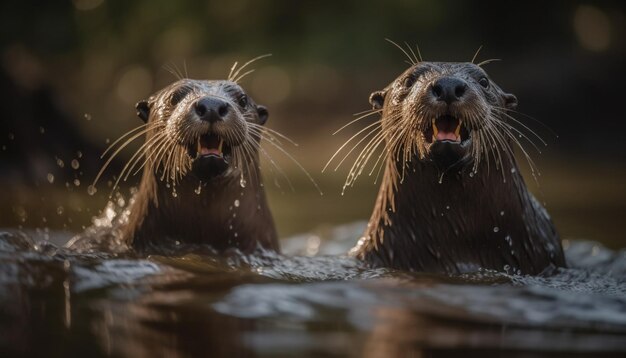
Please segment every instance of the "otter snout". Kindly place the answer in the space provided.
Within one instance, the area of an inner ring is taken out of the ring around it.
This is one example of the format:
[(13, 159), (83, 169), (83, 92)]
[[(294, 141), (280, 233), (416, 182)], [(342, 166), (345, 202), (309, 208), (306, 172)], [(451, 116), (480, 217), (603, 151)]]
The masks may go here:
[(232, 109), (230, 104), (226, 101), (222, 99), (214, 97), (205, 97), (198, 99), (194, 105), (194, 111), (200, 120), (212, 123), (223, 121)]
[(465, 96), (468, 88), (468, 84), (464, 81), (458, 78), (454, 77), (442, 77), (435, 81), (431, 86), (431, 94), (436, 101), (444, 102), (449, 105), (454, 102), (462, 100)]

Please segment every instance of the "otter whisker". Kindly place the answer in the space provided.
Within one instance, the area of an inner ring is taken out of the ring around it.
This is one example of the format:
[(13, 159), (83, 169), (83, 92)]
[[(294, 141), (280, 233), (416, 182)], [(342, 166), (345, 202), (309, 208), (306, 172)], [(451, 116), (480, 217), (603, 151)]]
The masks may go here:
[(123, 139), (128, 136), (141, 129), (145, 129), (145, 127), (149, 125), (149, 123), (145, 123), (128, 131), (122, 135), (107, 147), (100, 157), (101, 159), (118, 143)]
[[(346, 185), (350, 185), (354, 183), (358, 176), (358, 169), (361, 164), (362, 163), (366, 164), (368, 159), (367, 154), (368, 153), (376, 148), (382, 143), (383, 143), (385, 138), (385, 134), (382, 130), (373, 137), (371, 139), (361, 151), (356, 158), (348, 173), (346, 180)], [(378, 128), (375, 129), (378, 130)]]
[(396, 141), (392, 137), (389, 143), (384, 140), (389, 137), (390, 131), (393, 135), (393, 132), (400, 124), (394, 124), (375, 135), (359, 154), (349, 172), (346, 181), (346, 185), (353, 185), (356, 180), (362, 173), (369, 160), (377, 148), (383, 143), (387, 146), (394, 146)]
[(540, 174), (536, 165), (529, 154), (525, 149), (518, 139), (511, 133), (509, 129), (503, 126), (501, 126), (502, 132), (506, 134), (517, 146), (521, 150), (527, 161), (531, 170), (531, 173), (535, 179), (536, 181), (535, 173)]
[(313, 178), (309, 173), (291, 154), (281, 147), (275, 143), (273, 142), (268, 141), (271, 145), (281, 152), (290, 159), (293, 163), (297, 165), (300, 169), (308, 178), (321, 195), (323, 195), (323, 193)]
[(172, 61), (169, 62), (164, 65), (163, 64), (163, 69), (164, 69), (174, 76), (177, 80), (181, 80), (185, 78), (184, 77), (178, 68), (178, 66)]
[(535, 122), (540, 125), (552, 134), (554, 137), (559, 138), (559, 134), (556, 131), (546, 124), (539, 120), (534, 117), (519, 111), (507, 108), (495, 106), (492, 108), (507, 112), (512, 112), (516, 114), (518, 114), (527, 118)]
[[(344, 156), (335, 167), (334, 171), (337, 171), (338, 169), (341, 165), (350, 155), (356, 148), (360, 146), (360, 144), (370, 137), (372, 134), (381, 133), (378, 127), (376, 127), (372, 129), (366, 134), (357, 142), (352, 147)], [(372, 138), (376, 138), (375, 134)], [(364, 147), (367, 148), (367, 145)]]
[(268, 57), (272, 56), (272, 54), (265, 54), (256, 57), (248, 61), (242, 65), (242, 66), (235, 70), (237, 63), (236, 61), (232, 68), (227, 79), (236, 83), (237, 81), (232, 79), (234, 79), (238, 77), (238, 75), (241, 79), (240, 72), (248, 66), (258, 60)]
[(405, 41), (404, 43), (411, 53), (413, 55), (414, 63), (415, 64), (420, 62), (417, 56), (410, 45)]
[(502, 59), (498, 59), (494, 58), (495, 59), (489, 59), (481, 62), (475, 65), (479, 66), (477, 67), (482, 67), (484, 65), (494, 62), (498, 61), (502, 61)]
[(382, 109), (375, 109), (373, 110), (365, 111), (365, 115), (363, 111), (358, 114), (355, 114), (355, 115), (363, 114), (356, 118), (352, 120), (334, 132), (332, 135), (335, 135), (344, 129), (360, 120), (361, 120), (368, 117), (373, 114), (380, 113), (382, 112)]
[[(360, 171), (357, 169), (364, 160), (366, 165), (368, 159), (367, 156), (370, 150), (374, 150), (382, 142), (384, 142), (385, 137), (387, 137), (389, 133), (389, 129), (386, 130), (381, 130), (374, 136), (370, 140), (356, 157), (355, 161), (349, 171), (346, 181), (346, 185), (350, 185), (354, 183), (354, 182), (358, 176), (357, 173)], [(377, 127), (372, 131), (368, 135), (379, 130), (381, 127)]]
[(410, 66), (411, 65), (415, 65), (416, 63), (413, 58), (409, 55), (407, 51), (395, 42), (390, 39), (386, 38), (385, 39), (386, 41), (392, 44), (405, 54), (409, 61)]
[(148, 140), (140, 147), (126, 163), (122, 170), (120, 172), (112, 188), (110, 196), (111, 194), (112, 196), (113, 191), (117, 188), (120, 181), (121, 181), (123, 177), (125, 181), (124, 175), (129, 165), (136, 157), (141, 158), (144, 152), (144, 148), (145, 148), (149, 145), (150, 141)]
[[(496, 124), (502, 128), (511, 130), (518, 134), (521, 138), (523, 138), (534, 147), (536, 151), (540, 154), (542, 153), (542, 152), (538, 145), (530, 138), (524, 133), (514, 126), (508, 123), (501, 121), (495, 121)], [(544, 142), (541, 143), (547, 146), (548, 145)]]
[(421, 54), (420, 49), (417, 43), (416, 45), (415, 45), (418, 56), (419, 62), (423, 62), (423, 58)]
[(92, 186), (95, 186), (97, 182), (106, 169), (110, 164), (115, 157), (129, 144), (144, 134), (145, 134), (148, 129), (140, 131), (140, 132), (135, 134), (128, 139), (120, 146), (118, 148), (108, 159), (102, 167), (96, 176), (93, 183), (92, 182)]
[(483, 46), (481, 44), (478, 49), (476, 51), (470, 62), (473, 63), (474, 63)]
[(501, 110), (497, 109), (494, 108), (494, 111), (505, 116), (507, 118), (518, 124), (535, 136), (544, 146), (547, 146), (547, 142), (540, 136), (534, 131), (520, 121), (516, 119), (509, 114)]
[(331, 157), (327, 163), (322, 170), (322, 172), (324, 172), (337, 155), (353, 140), (364, 132), (373, 127), (380, 124), (380, 120), (377, 121), (372, 123), (362, 129), (355, 134), (346, 141)]
[(261, 132), (265, 132), (273, 137), (276, 142), (280, 143), (280, 141), (275, 137), (279, 137), (285, 140), (295, 147), (299, 146), (296, 142), (291, 139), (283, 134), (275, 130), (259, 125), (255, 123), (247, 123), (250, 125), (250, 129), (255, 129)]
[[(123, 176), (126, 170), (126, 174), (123, 181), (126, 181), (132, 171), (134, 167), (141, 159), (141, 158), (146, 156), (146, 149), (150, 147), (154, 143), (160, 140), (166, 136), (160, 133), (145, 141), (145, 142), (135, 153), (129, 160), (125, 166), (120, 173), (120, 176)], [(129, 168), (130, 163), (134, 163), (130, 166)]]
[[(286, 173), (282, 168), (271, 156), (265, 149), (261, 148), (259, 148), (260, 153), (267, 159), (270, 163), (278, 172), (280, 174), (284, 177), (288, 184), (292, 192), (296, 192), (293, 186), (291, 181)], [(275, 184), (279, 187), (280, 187), (276, 181), (275, 180)]]

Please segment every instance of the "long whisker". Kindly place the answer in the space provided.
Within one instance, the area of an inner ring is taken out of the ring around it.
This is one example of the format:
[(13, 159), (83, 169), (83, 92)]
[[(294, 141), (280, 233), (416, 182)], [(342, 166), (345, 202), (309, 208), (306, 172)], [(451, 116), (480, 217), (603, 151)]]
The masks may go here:
[(122, 135), (111, 144), (110, 144), (100, 157), (101, 159), (118, 143), (123, 139), (128, 136), (132, 134), (132, 133), (141, 129), (144, 129), (150, 123), (146, 123), (139, 126), (128, 131), (124, 134)]
[(297, 165), (308, 178), (318, 191), (322, 196), (324, 194), (323, 193), (313, 178), (303, 166), (288, 152), (277, 144), (273, 142), (269, 141), (266, 141), (281, 152), (289, 158), (293, 163)]
[(415, 65), (416, 63), (413, 58), (409, 55), (407, 51), (395, 42), (390, 39), (386, 38), (385, 39), (385, 40), (397, 47), (399, 50), (403, 52), (408, 59), (410, 63), (408, 64), (412, 65)]
[(481, 44), (479, 47), (472, 58), (471, 63), (474, 63), (483, 46)]
[(346, 141), (333, 155), (329, 160), (322, 170), (323, 173), (329, 165), (334, 159), (348, 144), (362, 133), (367, 130), (376, 125), (380, 125), (380, 120), (377, 121), (372, 123), (362, 129), (355, 134)]
[(140, 133), (135, 134), (123, 143), (109, 158), (102, 167), (91, 185), (95, 187), (96, 184), (99, 179), (105, 170), (110, 164), (115, 157), (129, 144), (144, 134), (145, 134), (145, 131), (138, 132)]
[(502, 107), (493, 106), (496, 110), (497, 109), (508, 112), (512, 112), (516, 114), (518, 114), (532, 120), (550, 132), (554, 137), (559, 138), (559, 134), (552, 128), (546, 124), (536, 118), (521, 112), (515, 110)]
[(240, 72), (248, 66), (258, 60), (268, 57), (272, 56), (272, 54), (265, 54), (256, 57), (250, 60), (245, 63), (240, 67), (238, 69), (234, 70), (236, 67), (236, 62), (231, 69), (231, 73), (229, 73), (228, 80), (231, 81), (239, 76)]
[(476, 65), (480, 67), (481, 67), (487, 64), (498, 61), (502, 61), (501, 59), (497, 59), (493, 58), (495, 59), (489, 59), (481, 62)]
[[(335, 135), (344, 129), (360, 120), (361, 120), (368, 117), (373, 114), (380, 113), (382, 112), (382, 108), (377, 110), (372, 110), (366, 111), (367, 113), (361, 115), (355, 119), (352, 120), (334, 132), (332, 135)], [(360, 112), (363, 113), (365, 112)]]

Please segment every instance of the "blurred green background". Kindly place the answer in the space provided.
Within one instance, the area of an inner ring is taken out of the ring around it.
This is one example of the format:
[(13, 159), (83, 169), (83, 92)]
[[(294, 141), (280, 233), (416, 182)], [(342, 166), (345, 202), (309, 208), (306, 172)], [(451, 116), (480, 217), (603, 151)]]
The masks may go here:
[[(185, 67), (190, 78), (224, 79), (235, 60), (241, 62), (268, 52), (274, 55), (255, 64), (256, 71), (241, 83), (257, 102), (270, 107), (270, 127), (283, 132), (301, 145), (290, 150), (317, 181), (325, 195), (321, 197), (296, 166), (276, 152), (275, 156), (294, 184), (293, 192), (282, 177), (265, 170), (271, 205), (282, 236), (368, 218), (378, 189), (371, 177), (363, 177), (342, 196), (341, 190), (347, 167), (321, 174), (321, 169), (333, 153), (359, 126), (331, 135), (358, 112), (368, 109), (368, 94), (385, 86), (406, 67), (402, 53), (383, 39), (418, 44), (425, 61), (469, 61), (482, 44), (478, 59), (503, 59), (486, 67), (492, 78), (507, 91), (517, 94), (520, 104), (518, 109), (551, 127), (559, 137), (526, 117), (518, 116), (550, 144), (541, 154), (532, 154), (542, 172), (538, 185), (527, 175), (527, 183), (552, 214), (564, 238), (581, 238), (601, 241), (610, 247), (623, 247), (626, 239), (621, 226), (626, 216), (626, 120), (624, 107), (625, 49), (624, 5), (622, 1), (561, 1), (545, 2), (465, 1), (257, 1), (76, 0), (4, 2), (0, 5), (0, 205), (0, 227), (18, 227), (79, 232), (104, 205), (108, 194), (105, 178), (94, 197), (85, 193), (103, 161), (98, 158), (108, 143), (141, 122), (134, 116), (134, 104), (175, 79), (163, 65)], [(132, 150), (128, 150), (107, 173), (109, 179), (118, 172)], [(124, 185), (123, 194), (138, 181), (137, 176)]]

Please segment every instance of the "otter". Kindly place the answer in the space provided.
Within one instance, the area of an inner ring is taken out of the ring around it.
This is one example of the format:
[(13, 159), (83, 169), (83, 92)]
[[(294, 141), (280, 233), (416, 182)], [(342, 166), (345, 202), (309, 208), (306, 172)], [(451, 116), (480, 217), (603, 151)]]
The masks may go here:
[[(146, 141), (123, 170), (118, 180), (143, 161), (143, 172), (139, 187), (132, 199), (126, 218), (118, 230), (122, 243), (137, 252), (152, 253), (169, 252), (176, 247), (207, 246), (219, 252), (229, 249), (235, 249), (248, 253), (259, 248), (280, 251), (276, 230), (268, 205), (259, 167), (260, 140), (268, 137), (264, 125), (269, 117), (267, 108), (254, 102), (235, 80), (203, 80), (181, 79), (136, 104), (137, 114), (145, 123), (130, 141), (145, 133)], [(86, 246), (82, 239), (69, 244), (74, 247)]]
[(370, 95), (372, 114), (380, 113), (380, 120), (375, 124), (380, 130), (363, 149), (347, 181), (352, 180), (361, 173), (377, 147), (383, 146), (381, 166), (384, 170), (377, 200), (366, 230), (350, 254), (372, 265), (412, 271), (454, 274), (487, 269), (519, 274), (538, 274), (550, 268), (564, 266), (565, 262), (559, 236), (548, 214), (529, 191), (520, 173), (513, 151), (515, 145), (521, 145), (516, 137), (522, 134), (513, 124), (515, 120), (510, 113), (517, 105), (517, 98), (513, 94), (505, 93), (487, 74), (481, 66), (473, 63), (422, 62), (416, 60), (411, 66), (385, 88)]

